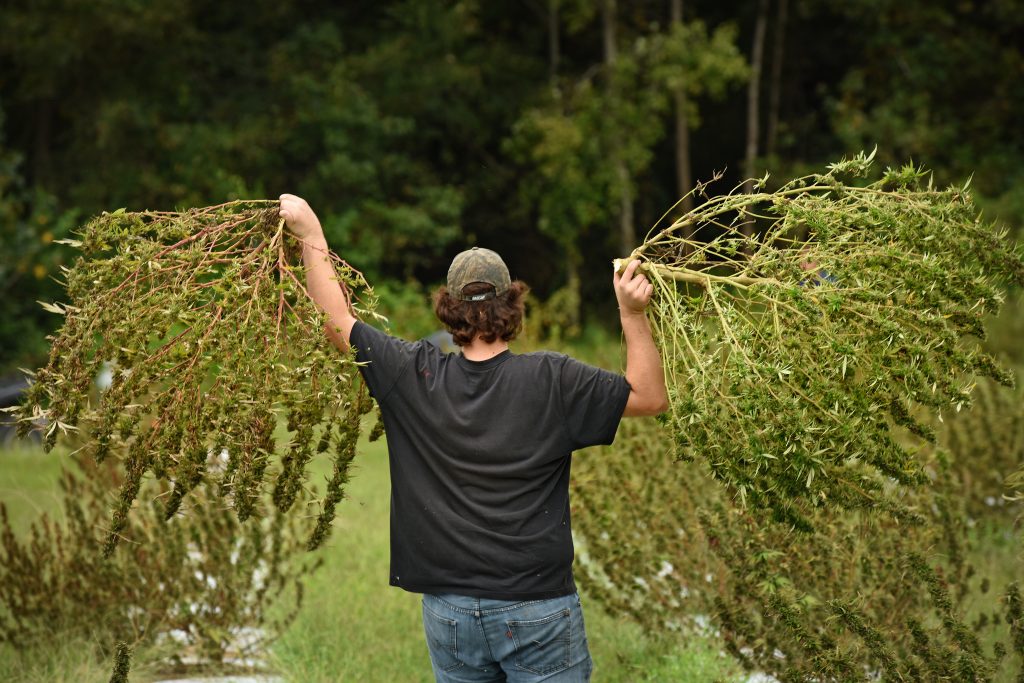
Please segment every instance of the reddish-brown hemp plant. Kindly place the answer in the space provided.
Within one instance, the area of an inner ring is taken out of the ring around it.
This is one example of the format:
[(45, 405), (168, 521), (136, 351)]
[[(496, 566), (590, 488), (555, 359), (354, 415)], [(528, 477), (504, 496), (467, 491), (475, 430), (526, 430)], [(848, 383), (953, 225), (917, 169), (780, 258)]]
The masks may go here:
[[(323, 334), (324, 318), (305, 290), (299, 245), (278, 215), (277, 201), (241, 201), (179, 212), (110, 212), (94, 218), (71, 243), (83, 253), (65, 273), (68, 303), (43, 305), (66, 319), (53, 340), (48, 365), (38, 371), (18, 414), (23, 432), (42, 424), (48, 448), (60, 433), (75, 432), (84, 452), (100, 462), (109, 456), (123, 458), (124, 480), (113, 510), (104, 551), (108, 555), (117, 544), (144, 478), (155, 477), (171, 485), (165, 515), (178, 513), (182, 499), (198, 485), (212, 485), (231, 502), (240, 521), (258, 514), (262, 493), (271, 487), (274, 506), (287, 512), (306, 483), (306, 466), (316, 454), (331, 451), (336, 464), (308, 547), (316, 548), (328, 533), (354, 454), (361, 416), (373, 406), (351, 355), (338, 353)], [(376, 300), (362, 275), (329, 252), (340, 281), (364, 315), (372, 315)], [(98, 393), (93, 381), (104, 367), (113, 375), (109, 388)], [(288, 428), (287, 442), (279, 445), (279, 426)]]

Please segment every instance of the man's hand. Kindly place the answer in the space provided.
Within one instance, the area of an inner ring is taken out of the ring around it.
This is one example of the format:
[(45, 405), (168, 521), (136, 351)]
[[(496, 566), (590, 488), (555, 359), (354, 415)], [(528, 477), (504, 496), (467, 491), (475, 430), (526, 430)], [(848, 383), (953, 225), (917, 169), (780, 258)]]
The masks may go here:
[(653, 292), (653, 286), (643, 274), (638, 274), (637, 270), (641, 262), (635, 258), (624, 268), (622, 273), (615, 272), (613, 276), (614, 288), (621, 314), (642, 314), (649, 303)]
[(288, 228), (297, 238), (305, 242), (314, 241), (323, 237), (323, 232), (319, 220), (313, 210), (305, 200), (297, 196), (283, 193), (280, 197), (280, 216), (285, 219)]
[(625, 417), (657, 415), (668, 408), (668, 399), (660, 356), (652, 335), (650, 324), (644, 312), (652, 297), (653, 286), (644, 275), (637, 272), (641, 261), (634, 259), (619, 273), (614, 274), (614, 288), (620, 311), (620, 319), (626, 344), (626, 379), (631, 388), (623, 414)]

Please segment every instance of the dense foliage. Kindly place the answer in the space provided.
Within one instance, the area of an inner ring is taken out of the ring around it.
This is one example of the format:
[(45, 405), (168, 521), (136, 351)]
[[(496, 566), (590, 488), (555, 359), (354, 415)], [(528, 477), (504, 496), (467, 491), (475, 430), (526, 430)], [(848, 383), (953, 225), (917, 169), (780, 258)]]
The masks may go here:
[[(578, 458), (574, 466), (574, 530), (579, 539), (577, 577), (587, 592), (614, 613), (634, 619), (652, 633), (681, 638), (693, 632), (718, 634), (724, 646), (747, 670), (771, 673), (783, 681), (831, 680), (1012, 681), (1024, 670), (1024, 648), (1018, 579), (1024, 559), (1015, 551), (1003, 553), (1003, 562), (980, 571), (973, 565), (969, 521), (1001, 522), (998, 514), (969, 520), (961, 514), (965, 496), (957, 472), (944, 457), (932, 456), (923, 463), (931, 484), (904, 493), (905, 502), (921, 510), (920, 518), (908, 522), (880, 509), (815, 511), (809, 533), (772, 520), (765, 510), (743, 506), (697, 462), (671, 462), (657, 424), (632, 421), (621, 426), (615, 446)], [(981, 470), (1000, 460), (998, 452), (972, 462)], [(1001, 487), (991, 487), (986, 494), (999, 495)]]
[[(389, 0), (370, 3), (252, 2), (240, 14), (234, 7), (183, 0), (36, 3), (19, 0), (0, 6), (6, 40), (0, 42), (0, 240), (0, 284), (11, 296), (0, 301), (0, 364), (4, 371), (41, 364), (46, 333), (57, 326), (34, 302), (54, 300), (59, 263), (70, 264), (74, 253), (51, 246), (83, 217), (122, 205), (131, 210), (212, 205), (240, 197), (300, 193), (320, 212), (330, 243), (375, 282), (439, 281), (451, 255), (476, 240), (499, 251), (542, 299), (577, 278), (584, 305), (606, 289), (604, 262), (622, 252), (619, 214), (629, 208), (639, 235), (679, 198), (680, 157), (692, 163), (691, 183), (726, 168), (728, 183), (761, 172), (744, 169), (746, 80), (754, 76), (753, 36), (762, 17), (766, 24), (758, 109), (758, 166), (788, 176), (877, 144), (883, 163), (914, 159), (936, 170), (941, 185), (974, 177), (973, 186), (992, 217), (1018, 224), (1023, 213), (1024, 130), (1016, 123), (1024, 103), (1021, 74), (1024, 17), (1019, 1), (937, 3), (926, 0), (876, 0), (864, 3), (785, 0), (679, 1), (682, 22), (671, 21), (672, 1), (530, 0), (516, 4), (466, 0)], [(680, 155), (681, 130), (693, 133)], [(682, 101), (686, 120), (673, 125)]]
[(121, 641), (117, 646), (113, 670), (109, 683), (128, 683), (128, 674), (130, 673), (131, 651), (127, 643)]
[[(651, 317), (666, 365), (671, 407), (661, 424), (623, 425), (614, 448), (578, 463), (574, 518), (582, 543), (581, 580), (611, 611), (629, 615), (655, 632), (717, 629), (730, 653), (749, 670), (769, 672), (782, 680), (1007, 680), (1024, 670), (1019, 588), (1015, 582), (1023, 558), (1013, 551), (981, 577), (969, 559), (973, 528), (1000, 538), (1010, 532), (1005, 511), (1020, 512), (1013, 504), (1014, 471), (1019, 465), (1020, 394), (995, 382), (1010, 384), (1019, 356), (1018, 319), (998, 320), (993, 338), (981, 345), (1010, 285), (1021, 286), (1024, 264), (1019, 249), (981, 219), (966, 187), (936, 189), (925, 172), (912, 166), (888, 170), (872, 182), (869, 157), (860, 156), (772, 190), (714, 196), (635, 249), (656, 289)], [(670, 463), (671, 441), (684, 462)]]
[(1024, 465), (1024, 388), (1019, 385), (1012, 390), (998, 386), (989, 381), (981, 381), (972, 391), (972, 407), (958, 412), (950, 411), (937, 426), (939, 443), (953, 454), (953, 466), (957, 471), (962, 488), (960, 492), (968, 514), (974, 519), (983, 519), (1001, 513), (1004, 525), (1024, 512), (1024, 508), (1009, 489), (1014, 486), (1013, 474)]

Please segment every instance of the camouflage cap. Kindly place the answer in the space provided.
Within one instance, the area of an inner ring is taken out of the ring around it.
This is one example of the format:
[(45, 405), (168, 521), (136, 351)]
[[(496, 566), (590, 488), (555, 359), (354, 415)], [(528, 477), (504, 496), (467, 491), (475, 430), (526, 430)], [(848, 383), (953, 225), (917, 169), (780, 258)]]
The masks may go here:
[[(508, 269), (499, 255), (495, 252), (484, 248), (474, 247), (458, 254), (453, 260), (447, 275), (447, 289), (452, 296), (465, 301), (483, 301), (504, 294), (509, 290), (511, 283)], [(473, 283), (484, 283), (492, 286), (495, 290), (473, 295), (466, 295), (462, 292), (466, 286)]]

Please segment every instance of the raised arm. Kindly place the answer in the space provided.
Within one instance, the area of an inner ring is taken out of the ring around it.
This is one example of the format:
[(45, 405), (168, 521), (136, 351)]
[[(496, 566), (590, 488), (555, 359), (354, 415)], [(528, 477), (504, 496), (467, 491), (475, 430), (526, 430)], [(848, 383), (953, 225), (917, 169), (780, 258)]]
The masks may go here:
[(636, 273), (641, 261), (633, 259), (621, 273), (614, 273), (614, 288), (620, 311), (620, 318), (626, 345), (626, 378), (631, 388), (623, 415), (627, 417), (656, 415), (666, 410), (669, 405), (660, 355), (654, 341), (645, 310), (651, 298), (653, 287), (642, 274)]
[(329, 255), (329, 249), (319, 219), (305, 200), (294, 195), (284, 194), (280, 196), (280, 214), (285, 220), (289, 229), (303, 244), (302, 258), (306, 273), (306, 286), (315, 303), (327, 316), (325, 331), (331, 342), (343, 352), (348, 351), (350, 335), (356, 319), (352, 312), (347, 294), (338, 279)]

